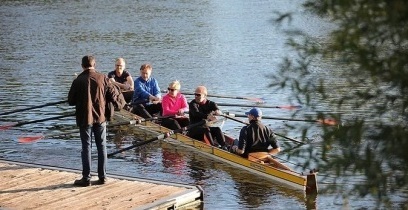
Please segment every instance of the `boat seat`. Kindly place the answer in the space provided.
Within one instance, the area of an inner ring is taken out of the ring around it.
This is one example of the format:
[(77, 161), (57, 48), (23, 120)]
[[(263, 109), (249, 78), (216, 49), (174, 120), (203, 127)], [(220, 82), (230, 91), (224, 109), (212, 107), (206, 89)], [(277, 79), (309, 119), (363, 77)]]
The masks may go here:
[(270, 155), (266, 152), (252, 152), (254, 153), (249, 153), (248, 158), (248, 160), (259, 163), (264, 164), (268, 164), (274, 167), (286, 170), (293, 171), (292, 169), (276, 160)]

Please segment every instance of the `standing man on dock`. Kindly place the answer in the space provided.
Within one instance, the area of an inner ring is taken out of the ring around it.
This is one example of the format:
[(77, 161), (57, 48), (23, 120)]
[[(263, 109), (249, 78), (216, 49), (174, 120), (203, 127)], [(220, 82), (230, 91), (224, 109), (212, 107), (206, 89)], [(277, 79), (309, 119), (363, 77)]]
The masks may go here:
[(90, 55), (82, 57), (82, 65), (83, 71), (73, 82), (69, 91), (68, 98), (69, 105), (76, 107), (76, 123), (79, 128), (82, 147), (81, 155), (82, 161), (82, 179), (75, 180), (74, 185), (85, 187), (91, 185), (91, 176), (90, 172), (91, 168), (91, 155), (92, 133), (95, 139), (95, 143), (97, 147), (98, 155), (98, 175), (99, 179), (96, 184), (105, 184), (106, 180), (106, 165), (107, 161), (106, 138), (106, 119), (105, 114), (106, 96), (114, 88), (110, 88), (111, 85), (107, 76), (96, 71), (95, 66), (96, 62), (94, 57)]

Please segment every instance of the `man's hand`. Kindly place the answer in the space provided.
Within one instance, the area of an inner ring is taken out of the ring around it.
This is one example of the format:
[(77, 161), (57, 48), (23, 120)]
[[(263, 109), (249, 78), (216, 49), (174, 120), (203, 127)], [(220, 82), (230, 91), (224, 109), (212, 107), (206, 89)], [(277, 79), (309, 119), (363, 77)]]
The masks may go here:
[(222, 114), (223, 113), (219, 110), (216, 110), (211, 112), (212, 115), (221, 116)]
[(207, 120), (212, 121), (218, 120), (217, 119), (214, 115), (210, 114), (207, 116)]
[(161, 98), (150, 95), (149, 98), (149, 100), (152, 102), (150, 103), (156, 104), (161, 102)]
[(184, 116), (184, 110), (180, 109), (180, 111), (179, 109), (177, 115), (180, 116)]

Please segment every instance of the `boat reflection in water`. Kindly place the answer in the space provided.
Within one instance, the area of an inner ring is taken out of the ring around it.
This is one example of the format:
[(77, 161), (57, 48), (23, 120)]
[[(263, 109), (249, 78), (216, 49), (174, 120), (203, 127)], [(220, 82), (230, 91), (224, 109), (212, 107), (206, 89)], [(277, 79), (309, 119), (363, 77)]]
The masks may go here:
[[(134, 164), (123, 165), (119, 168), (114, 170), (126, 172), (131, 171), (131, 176), (149, 176), (149, 178), (157, 179), (165, 181), (199, 185), (203, 188), (205, 208), (216, 208), (221, 202), (227, 208), (236, 208), (237, 206), (247, 209), (247, 208), (268, 209), (279, 202), (279, 206), (289, 206), (287, 208), (316, 209), (316, 196), (306, 196), (304, 192), (298, 190), (294, 190), (283, 185), (236, 167), (215, 160), (197, 152), (195, 148), (184, 145), (176, 140), (167, 139), (160, 141), (152, 142), (148, 144), (138, 147), (116, 156), (115, 158), (124, 159)], [(109, 149), (114, 150), (127, 146), (134, 141), (142, 141), (156, 136), (149, 131), (141, 129), (128, 129), (129, 125), (114, 129), (109, 132), (117, 133), (109, 137), (108, 145)], [(239, 203), (235, 203), (238, 199)]]
[[(285, 202), (289, 198), (293, 198), (293, 203), (290, 203), (289, 206), (298, 206), (304, 209), (316, 209), (316, 203), (317, 195), (306, 195), (299, 191), (293, 190), (264, 178), (220, 162), (214, 161), (204, 156), (187, 149), (178, 149), (177, 145), (163, 142), (161, 144), (162, 149), (166, 154), (163, 158), (163, 162), (166, 162), (167, 166), (175, 167), (182, 171), (186, 170), (180, 166), (188, 167), (188, 173), (197, 185), (202, 185), (205, 194), (210, 194), (218, 188), (223, 188), (222, 191), (229, 191), (230, 195), (223, 196), (223, 198), (213, 198), (225, 203), (227, 208), (229, 202), (228, 199), (229, 196), (239, 196), (240, 204), (243, 208), (269, 208), (273, 208), (271, 206), (274, 202), (278, 202), (282, 205), (280, 197), (286, 197)], [(218, 184), (222, 181), (222, 185)], [(165, 158), (170, 157), (170, 159)]]

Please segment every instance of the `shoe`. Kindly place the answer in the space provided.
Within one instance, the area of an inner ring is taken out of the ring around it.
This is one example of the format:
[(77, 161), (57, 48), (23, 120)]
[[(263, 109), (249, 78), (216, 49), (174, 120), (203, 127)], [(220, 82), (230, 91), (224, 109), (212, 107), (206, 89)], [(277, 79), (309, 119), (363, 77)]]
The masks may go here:
[(77, 180), (74, 181), (74, 185), (77, 186), (85, 187), (90, 186), (91, 186), (91, 184), (90, 180), (88, 180), (84, 178)]
[(225, 145), (226, 146), (222, 146), (221, 149), (227, 151), (229, 151), (229, 148)]
[(107, 178), (102, 178), (101, 180), (101, 177), (98, 181), (97, 180), (95, 184), (99, 185), (103, 185), (103, 184), (107, 183)]

